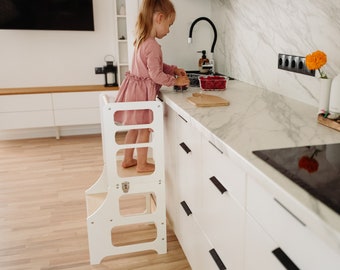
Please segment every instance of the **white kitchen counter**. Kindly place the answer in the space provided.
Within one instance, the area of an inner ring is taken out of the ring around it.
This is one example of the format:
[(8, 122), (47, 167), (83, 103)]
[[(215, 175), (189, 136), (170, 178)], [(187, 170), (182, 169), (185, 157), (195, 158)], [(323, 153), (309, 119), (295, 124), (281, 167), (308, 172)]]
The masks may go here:
[[(340, 143), (340, 132), (321, 125), (317, 123), (317, 108), (305, 104), (277, 94), (236, 80), (228, 81), (227, 91), (221, 91), (203, 92), (207, 94), (218, 95), (230, 101), (230, 105), (222, 107), (197, 107), (186, 100), (194, 92), (200, 92), (199, 88), (191, 88), (183, 92), (175, 92), (173, 88), (163, 87), (161, 91), (161, 98), (174, 110), (187, 116), (195, 127), (224, 151), (249, 173), (257, 175), (267, 189), (296, 210), (300, 214), (308, 219), (309, 224), (315, 225), (315, 231), (332, 242), (339, 247), (340, 243), (340, 216), (328, 207), (310, 195), (300, 187), (253, 154), (253, 150), (333, 143)], [(330, 229), (320, 230), (320, 225)]]

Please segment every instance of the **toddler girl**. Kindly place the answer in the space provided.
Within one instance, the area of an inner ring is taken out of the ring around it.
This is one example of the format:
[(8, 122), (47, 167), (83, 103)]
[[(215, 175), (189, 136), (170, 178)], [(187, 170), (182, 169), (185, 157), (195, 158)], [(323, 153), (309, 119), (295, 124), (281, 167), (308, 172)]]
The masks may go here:
[[(168, 65), (163, 62), (161, 47), (157, 42), (156, 38), (161, 39), (169, 33), (169, 28), (174, 22), (176, 13), (173, 5), (170, 0), (144, 0), (139, 13), (136, 25), (136, 37), (134, 43), (134, 52), (131, 71), (126, 73), (126, 77), (122, 83), (115, 102), (154, 101), (162, 85), (171, 86), (185, 86), (189, 84), (189, 80), (184, 70), (172, 65)], [(122, 167), (127, 168), (135, 165), (137, 172), (150, 172), (154, 171), (154, 164), (147, 162), (147, 147), (137, 148), (137, 160), (133, 158), (134, 149), (125, 149)], [(125, 125), (140, 124), (147, 124), (152, 122), (152, 112), (148, 110), (130, 110), (116, 112), (115, 120)], [(150, 129), (134, 129), (128, 131), (125, 140), (125, 144), (138, 143), (145, 143), (149, 141)]]

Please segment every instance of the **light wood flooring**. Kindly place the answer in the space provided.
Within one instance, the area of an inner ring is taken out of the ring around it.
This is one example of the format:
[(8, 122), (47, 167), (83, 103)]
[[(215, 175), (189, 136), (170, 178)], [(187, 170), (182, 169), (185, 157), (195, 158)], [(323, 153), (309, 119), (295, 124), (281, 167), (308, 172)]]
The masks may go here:
[(89, 260), (89, 253), (87, 240), (85, 190), (95, 182), (101, 173), (103, 163), (102, 159), (101, 138), (99, 135), (82, 136), (62, 137), (59, 141), (53, 138), (4, 141), (0, 141), (0, 270), (62, 270), (66, 269), (77, 270), (86, 270), (90, 269), (101, 270), (111, 269), (142, 270), (172, 270), (191, 269), (172, 230), (168, 227), (168, 253), (161, 255), (151, 251), (112, 256), (104, 259), (100, 265), (91, 266)]

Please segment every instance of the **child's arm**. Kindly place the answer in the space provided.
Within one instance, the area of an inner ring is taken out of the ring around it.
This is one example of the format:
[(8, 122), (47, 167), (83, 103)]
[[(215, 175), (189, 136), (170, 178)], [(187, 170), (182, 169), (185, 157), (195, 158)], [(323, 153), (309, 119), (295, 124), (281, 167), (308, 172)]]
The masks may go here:
[(174, 65), (170, 65), (163, 63), (163, 72), (170, 75), (175, 75), (175, 71), (177, 68), (178, 67)]
[[(182, 69), (180, 69), (176, 66), (163, 63), (162, 58), (162, 54), (160, 46), (155, 41), (155, 43), (146, 44), (150, 46), (145, 46), (146, 64), (150, 77), (156, 84), (168, 86), (181, 85), (181, 86), (189, 84), (189, 79), (185, 76), (180, 76), (176, 79), (174, 75), (178, 75), (186, 72)], [(179, 79), (181, 77), (186, 77), (186, 79), (183, 78)]]
[(163, 72), (171, 75), (184, 76), (186, 76), (187, 75), (184, 69), (180, 68), (178, 68), (178, 67), (174, 65), (170, 65), (163, 63)]

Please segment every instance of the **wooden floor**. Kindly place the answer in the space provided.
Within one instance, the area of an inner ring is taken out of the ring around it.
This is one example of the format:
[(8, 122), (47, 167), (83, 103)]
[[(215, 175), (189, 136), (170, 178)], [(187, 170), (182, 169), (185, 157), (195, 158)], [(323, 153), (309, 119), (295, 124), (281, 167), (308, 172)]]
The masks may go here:
[(86, 221), (85, 190), (93, 184), (100, 175), (103, 163), (102, 159), (101, 138), (97, 135), (85, 136), (63, 137), (59, 140), (53, 138), (43, 139), (0, 141), (0, 270), (61, 270), (65, 269), (78, 270), (97, 269), (95, 270), (113, 269), (150, 270), (155, 269), (170, 270), (191, 269), (173, 232), (168, 225), (168, 254), (160, 255), (151, 251), (122, 255), (118, 255), (107, 258), (99, 265), (91, 266), (89, 262)]

